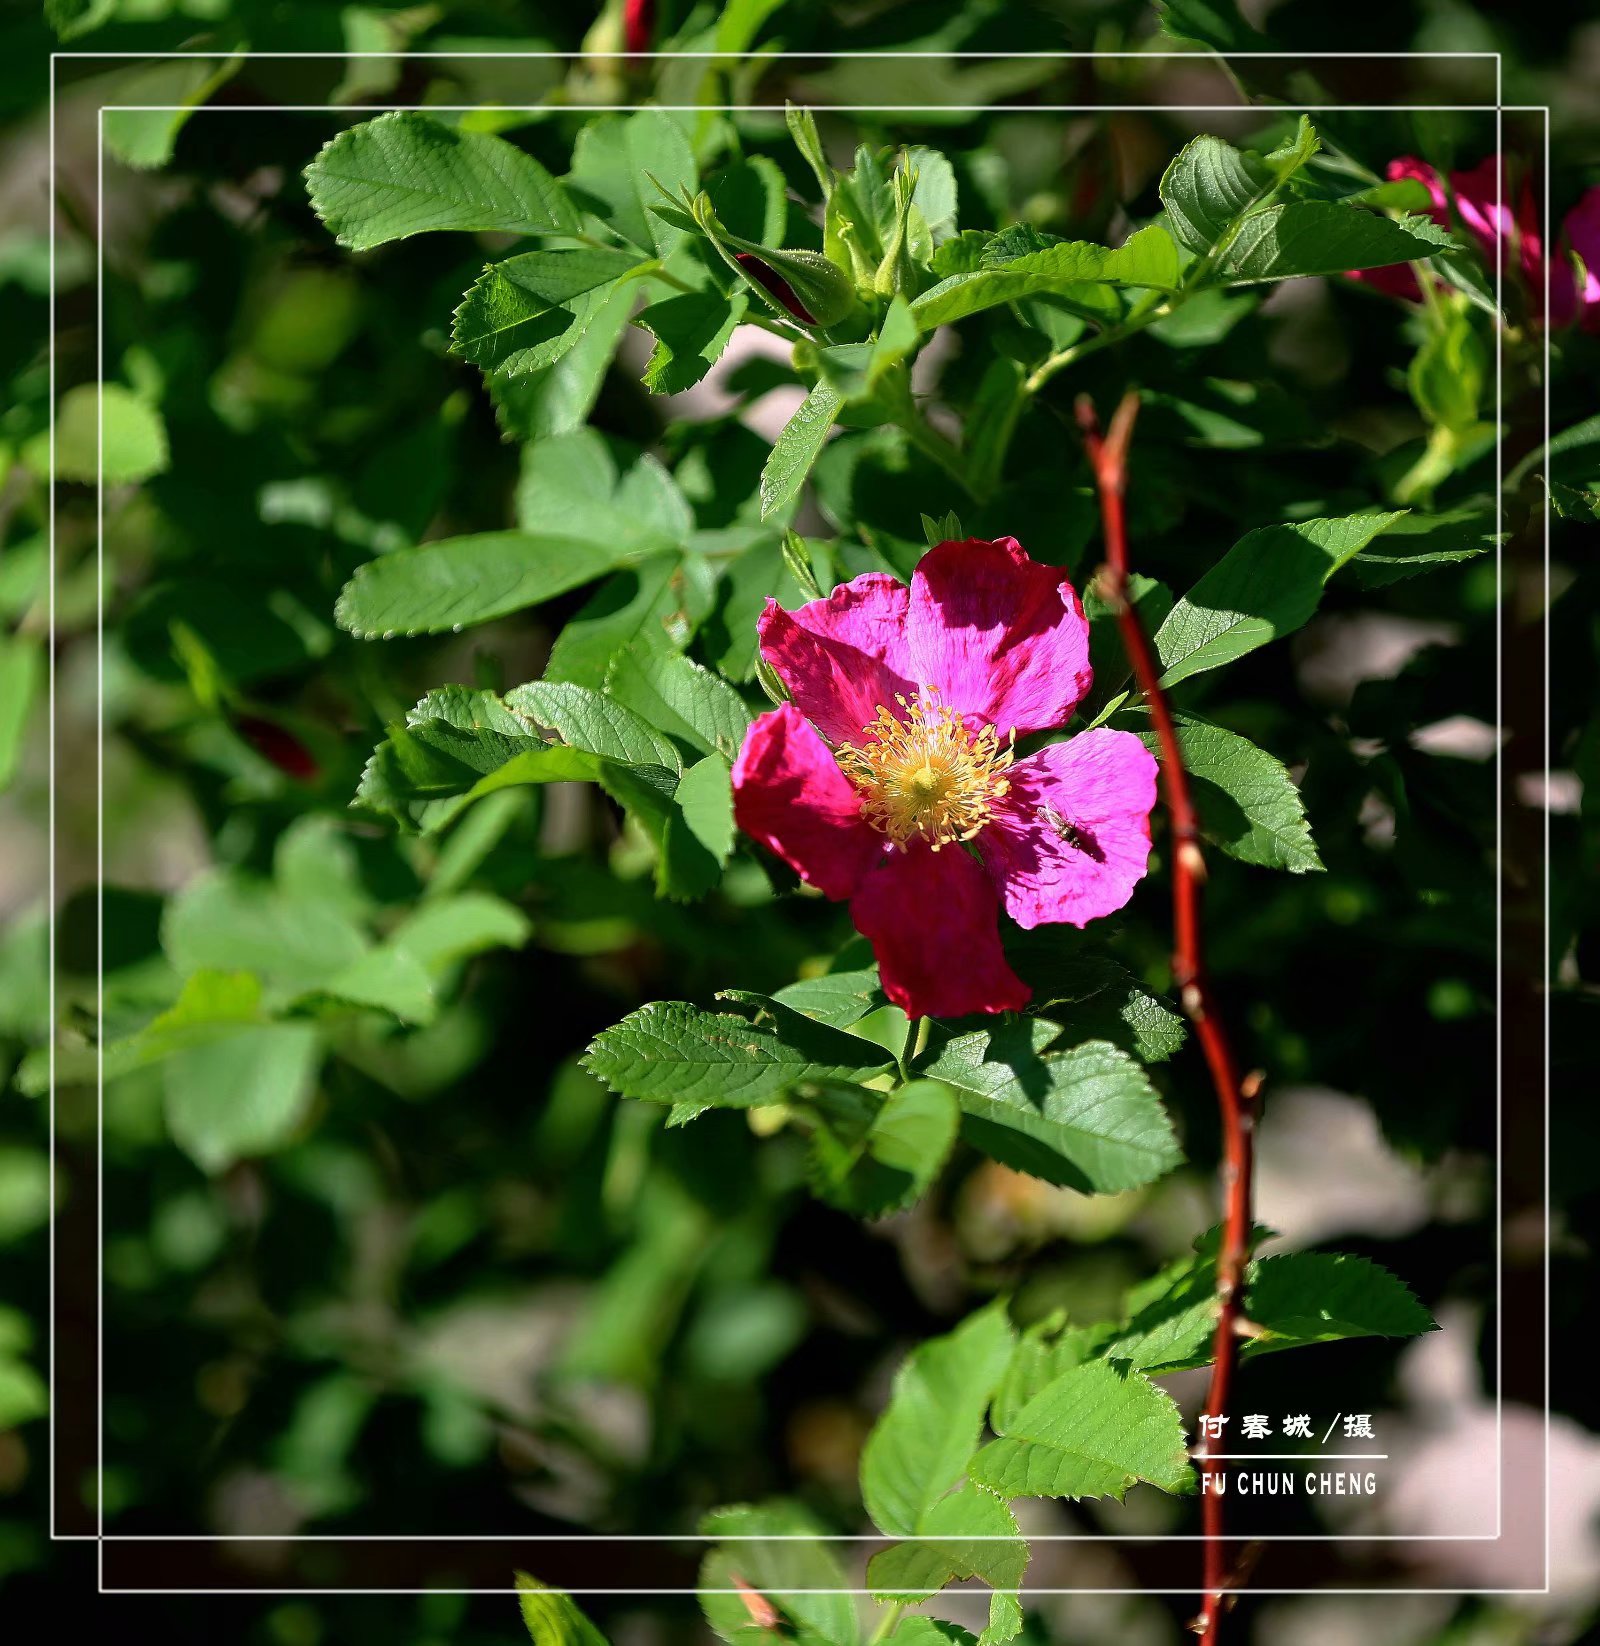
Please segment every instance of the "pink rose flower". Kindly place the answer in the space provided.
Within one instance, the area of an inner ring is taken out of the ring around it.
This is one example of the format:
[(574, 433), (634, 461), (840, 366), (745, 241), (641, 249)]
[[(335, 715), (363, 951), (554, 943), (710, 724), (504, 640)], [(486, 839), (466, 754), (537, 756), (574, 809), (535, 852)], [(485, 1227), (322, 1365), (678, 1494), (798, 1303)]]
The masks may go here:
[(1021, 1009), (1031, 992), (1004, 958), (998, 923), (1001, 905), (1023, 928), (1056, 921), (1081, 926), (1124, 906), (1147, 868), (1157, 763), (1138, 736), (1099, 727), (1018, 760), (1012, 746), (1017, 735), (1062, 726), (1091, 685), (1087, 624), (1079, 598), (1059, 570), (1033, 561), (1015, 540), (942, 542), (922, 557), (909, 588), (885, 574), (866, 574), (790, 614), (770, 599), (758, 625), (762, 652), (793, 700), (754, 721), (732, 772), (738, 826), (832, 900), (849, 900), (854, 923), (873, 945), (887, 996), (914, 1018)]

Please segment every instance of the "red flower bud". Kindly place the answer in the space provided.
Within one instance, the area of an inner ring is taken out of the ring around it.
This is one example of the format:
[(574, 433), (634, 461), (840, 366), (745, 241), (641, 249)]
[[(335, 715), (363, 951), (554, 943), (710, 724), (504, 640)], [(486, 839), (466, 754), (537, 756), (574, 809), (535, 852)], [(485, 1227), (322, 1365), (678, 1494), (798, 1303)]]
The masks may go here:
[(816, 325), (816, 319), (804, 306), (787, 280), (754, 254), (747, 252), (737, 252), (734, 257), (745, 274), (762, 287), (795, 318), (807, 325)]
[(624, 15), (624, 29), (625, 49), (630, 52), (648, 52), (652, 47), (655, 29), (655, 0), (625, 0)]
[(299, 738), (277, 723), (252, 714), (239, 714), (233, 720), (234, 729), (259, 754), (282, 772), (299, 782), (312, 783), (320, 776), (320, 767), (309, 749)]

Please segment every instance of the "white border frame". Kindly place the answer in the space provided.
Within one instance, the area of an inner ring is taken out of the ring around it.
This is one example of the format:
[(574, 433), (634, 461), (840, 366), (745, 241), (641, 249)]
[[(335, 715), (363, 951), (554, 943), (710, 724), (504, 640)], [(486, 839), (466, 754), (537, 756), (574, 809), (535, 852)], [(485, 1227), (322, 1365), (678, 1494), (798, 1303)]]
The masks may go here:
[[(759, 55), (765, 62), (785, 59), (835, 64), (840, 59), (1048, 59), (1062, 64), (1085, 58), (1227, 59), (1481, 59), (1495, 63), (1495, 104), (1294, 104), (1294, 110), (1423, 114), (1424, 112), (1495, 113), (1496, 153), (1505, 153), (1505, 112), (1544, 116), (1544, 235), (1553, 242), (1548, 149), (1551, 148), (1551, 106), (1505, 104), (1505, 64), (1499, 51), (1233, 51), (1233, 53), (1185, 53), (1185, 51), (772, 51), (772, 53), (576, 53), (576, 51), (259, 51), (241, 58), (322, 59), (336, 64), (358, 59), (572, 59), (578, 57), (662, 62), (662, 59), (726, 60)], [(251, 1537), (250, 1534), (119, 1534), (105, 1531), (104, 1491), (96, 1491), (97, 1530), (71, 1534), (56, 1531), (56, 1044), (49, 1042), (49, 1160), (51, 1160), (51, 1241), (49, 1241), (49, 1538), (51, 1542), (96, 1542), (101, 1593), (168, 1593), (168, 1595), (421, 1595), (421, 1593), (499, 1593), (499, 1590), (385, 1590), (385, 1588), (222, 1588), (222, 1591), (105, 1588), (105, 1545), (107, 1542), (650, 1542), (651, 1545), (739, 1541), (705, 1534), (301, 1534), (295, 1537)], [(1500, 890), (1504, 840), (1503, 739), (1495, 739), (1495, 906), (1496, 1155), (1495, 1155), (1495, 1333), (1496, 1516), (1494, 1534), (1285, 1534), (1277, 1537), (1230, 1531), (1225, 1542), (1499, 1542), (1505, 1531), (1505, 1360), (1503, 1142), (1505, 1142), (1505, 898)], [(49, 456), (52, 457), (49, 519), (49, 1021), (56, 1021), (56, 94), (58, 94), (57, 61), (181, 61), (218, 53), (138, 53), (138, 51), (53, 51), (49, 59)], [(108, 112), (384, 114), (406, 109), (440, 115), (502, 108), (536, 115), (632, 113), (640, 104), (585, 104), (571, 109), (550, 104), (99, 104), (95, 145), (95, 356), (99, 383), (105, 384), (105, 115)], [(1548, 1592), (1551, 1583), (1551, 1435), (1549, 1435), (1551, 1257), (1549, 1259), (1551, 1070), (1549, 1070), (1550, 956), (1546, 953), (1546, 1001), (1544, 1001), (1544, 1297), (1546, 1297), (1546, 1345), (1544, 1345), (1544, 1585), (1541, 1588), (1250, 1588), (1256, 1595), (1535, 1595)], [(104, 486), (104, 409), (97, 415), (97, 469), (101, 472), (95, 489), (95, 570), (99, 579), (95, 604), (95, 871), (97, 874), (97, 1017), (104, 1023), (104, 663), (105, 486)], [(1271, 108), (1244, 100), (1228, 104), (816, 104), (838, 114), (919, 114), (919, 112), (1017, 112), (1017, 114), (1116, 114), (1116, 112), (1169, 112), (1169, 114), (1269, 114)], [(104, 1478), (104, 1047), (97, 1045), (97, 1473)], [(1504, 726), (1505, 650), (1505, 553), (1496, 541), (1495, 731)], [(1059, 1532), (1035, 1537), (1030, 1542), (1212, 1542), (1206, 1533)], [(1496, 528), (1503, 519), (1503, 340), (1497, 331), (1495, 353)], [(1191, 1588), (1022, 1588), (1024, 1595), (1185, 1595)], [(666, 112), (733, 112), (733, 114), (783, 114), (782, 104), (653, 104)], [(1551, 634), (1544, 632), (1545, 769), (1549, 775), (1548, 727), (1551, 706)], [(578, 1595), (693, 1595), (695, 1590), (570, 1590)], [(1544, 811), (1544, 916), (1549, 926), (1549, 808)], [(1552, 522), (1544, 504), (1544, 590), (1549, 594)], [(1544, 434), (1549, 442), (1549, 332), (1544, 336)], [(893, 1542), (875, 1534), (824, 1537), (821, 1542)], [(1503, 309), (1503, 260), (1495, 258), (1495, 305)], [(1549, 309), (1550, 258), (1546, 258), (1546, 310)], [(813, 1541), (798, 1533), (780, 1541)]]

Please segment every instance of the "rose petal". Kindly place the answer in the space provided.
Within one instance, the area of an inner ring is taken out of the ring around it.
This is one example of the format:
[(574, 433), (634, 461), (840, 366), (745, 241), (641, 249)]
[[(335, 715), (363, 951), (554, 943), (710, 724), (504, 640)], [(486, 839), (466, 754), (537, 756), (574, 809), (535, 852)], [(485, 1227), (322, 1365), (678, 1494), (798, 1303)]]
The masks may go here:
[(759, 717), (750, 727), (732, 771), (735, 818), (740, 829), (788, 863), (806, 881), (837, 901), (849, 897), (872, 861), (883, 853), (885, 840), (861, 818), (859, 795), (840, 769), (819, 733), (793, 705), (784, 705)]
[(1156, 762), (1138, 736), (1102, 727), (1046, 747), (1011, 767), (1009, 788), (978, 840), (985, 864), (999, 886), (1007, 911), (1025, 929), (1053, 921), (1080, 926), (1123, 907), (1146, 870), (1150, 848), (1149, 814), (1156, 798)]
[(1514, 225), (1509, 191), (1499, 155), (1490, 155), (1469, 171), (1451, 173), (1450, 180), (1455, 194), (1457, 212), (1488, 255), (1503, 257), (1504, 247), (1513, 235)]
[(1428, 191), (1431, 202), (1426, 214), (1438, 225), (1447, 226), (1449, 221), (1448, 198), (1440, 175), (1434, 168), (1416, 157), (1407, 155), (1392, 159), (1385, 170), (1389, 181), (1410, 179), (1422, 182)]
[(1600, 184), (1587, 189), (1565, 216), (1563, 226), (1570, 244), (1584, 265), (1585, 276), (1581, 295), (1586, 317), (1600, 304)]
[(939, 543), (923, 557), (913, 576), (908, 623), (910, 662), (919, 685), (937, 691), (940, 701), (973, 724), (993, 724), (1002, 736), (1062, 725), (1089, 688), (1088, 627), (1079, 598), (1060, 570), (1031, 560), (1014, 538)]
[(796, 706), (833, 741), (858, 741), (881, 705), (893, 709), (896, 696), (914, 696), (905, 632), (910, 590), (886, 574), (865, 574), (791, 614), (770, 599), (757, 626), (762, 653), (786, 685)]
[(874, 948), (885, 994), (912, 1018), (931, 1016), (949, 1017), (1022, 1009), (1032, 991), (1011, 969), (1002, 950), (998, 927), (998, 898), (981, 866), (956, 845), (936, 851), (920, 842), (905, 850), (893, 850), (865, 876), (851, 901), (852, 919)]

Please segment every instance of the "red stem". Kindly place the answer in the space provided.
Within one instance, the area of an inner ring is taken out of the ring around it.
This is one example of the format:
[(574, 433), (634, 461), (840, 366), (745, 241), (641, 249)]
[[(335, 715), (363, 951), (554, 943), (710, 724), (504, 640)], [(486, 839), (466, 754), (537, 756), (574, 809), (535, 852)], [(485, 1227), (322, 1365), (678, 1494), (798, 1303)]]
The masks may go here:
[[(1153, 647), (1128, 593), (1128, 551), (1124, 503), (1128, 450), (1139, 403), (1132, 391), (1121, 402), (1104, 436), (1089, 398), (1080, 396), (1075, 409), (1099, 492), (1107, 559), (1099, 580), (1100, 593), (1117, 618), (1136, 683), (1147, 704), (1160, 743), (1162, 788), (1173, 837), (1174, 975), (1182, 1003), (1202, 1046), (1217, 1098), (1223, 1133), (1222, 1183), (1225, 1206), (1216, 1270), (1218, 1309), (1211, 1380), (1202, 1416), (1227, 1417), (1240, 1339), (1250, 1330), (1242, 1314), (1243, 1286), (1252, 1229), (1253, 1136), (1259, 1075), (1241, 1078), (1206, 970), (1201, 915), (1205, 868), (1188, 777)], [(1201, 1473), (1205, 1563), (1203, 1609), (1190, 1626), (1203, 1642), (1216, 1642), (1237, 1576), (1230, 1568), (1225, 1540), (1224, 1497), (1210, 1485), (1226, 1468), (1212, 1457), (1203, 1424), (1195, 1455)]]

